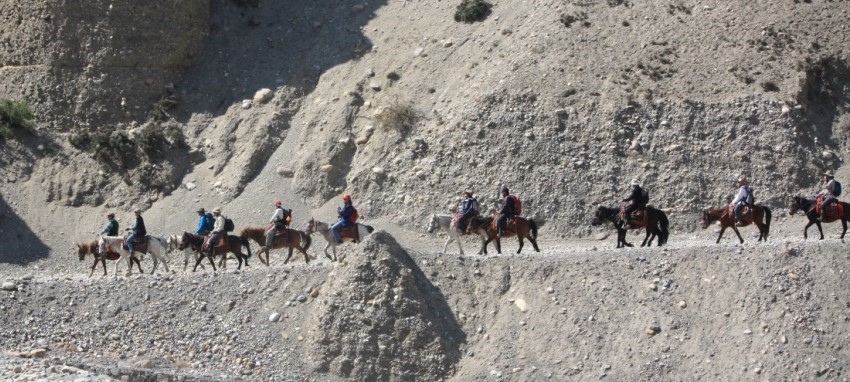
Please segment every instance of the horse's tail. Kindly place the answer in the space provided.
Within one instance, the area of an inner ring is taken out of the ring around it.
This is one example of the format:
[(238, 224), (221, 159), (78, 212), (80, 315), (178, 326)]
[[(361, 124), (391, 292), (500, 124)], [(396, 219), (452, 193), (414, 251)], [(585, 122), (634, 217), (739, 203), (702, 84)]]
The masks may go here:
[(302, 241), (304, 242), (303, 249), (306, 252), (309, 248), (311, 244), (312, 240), (311, 236), (306, 234), (305, 232), (299, 231)]
[(538, 226), (536, 222), (535, 222), (531, 219), (529, 219), (528, 222), (531, 229), (532, 237), (533, 241), (537, 239), (538, 231)]
[(768, 235), (769, 235), (770, 229), (770, 225), (772, 217), (772, 212), (770, 208), (766, 206), (761, 206), (764, 210), (765, 216), (765, 235), (764, 239), (766, 240)]
[(658, 210), (659, 214), (659, 219), (660, 231), (659, 240), (660, 244), (666, 244), (669, 236), (669, 221), (666, 215), (662, 210)]
[(242, 246), (246, 247), (248, 254), (247, 258), (248, 257), (249, 259), (252, 255), (251, 251), (250, 244), (247, 238), (239, 236), (240, 241)]

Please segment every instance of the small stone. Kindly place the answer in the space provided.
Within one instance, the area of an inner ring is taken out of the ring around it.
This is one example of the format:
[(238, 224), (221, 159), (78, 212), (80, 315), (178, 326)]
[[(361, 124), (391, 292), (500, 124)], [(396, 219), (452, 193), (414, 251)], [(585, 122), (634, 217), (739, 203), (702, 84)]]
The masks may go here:
[(333, 165), (329, 164), (327, 164), (320, 167), (321, 171), (327, 173), (331, 172), (333, 169)]
[(190, 190), (190, 191), (195, 189), (197, 186), (196, 184), (192, 182), (189, 182), (185, 184), (186, 189)]
[(656, 284), (654, 283), (652, 283), (648, 285), (648, 289), (652, 291), (657, 291), (658, 288)]
[(214, 183), (213, 188), (220, 188), (222, 186), (222, 182), (220, 181), (218, 181)]
[(687, 307), (687, 303), (683, 300), (682, 300), (678, 302), (678, 307), (682, 309), (686, 308)]
[(366, 144), (369, 140), (370, 137), (366, 136), (361, 136), (356, 139), (355, 142), (357, 145), (361, 145)]
[(372, 172), (378, 175), (384, 175), (385, 173), (385, 172), (384, 168), (377, 166), (376, 166), (372, 168)]
[(281, 176), (287, 178), (292, 178), (294, 175), (294, 171), (290, 169), (280, 166), (282, 167), (277, 167), (276, 172)]
[(21, 373), (23, 370), (24, 369), (20, 366), (15, 366), (13, 370), (14, 373)]
[(304, 295), (298, 295), (296, 298), (297, 301), (300, 302), (305, 302), (307, 301), (307, 297)]
[(269, 321), (272, 322), (276, 322), (280, 319), (281, 315), (277, 312), (273, 312), (269, 317)]
[(834, 157), (834, 153), (831, 151), (827, 150), (822, 152), (822, 157), (825, 159), (831, 159)]
[(271, 89), (267, 88), (259, 89), (255, 94), (253, 98), (253, 102), (257, 104), (265, 104), (273, 98), (274, 94)]
[(748, 335), (751, 334), (752, 334), (752, 330), (749, 329), (745, 329), (743, 332), (743, 333)]
[(783, 334), (780, 338), (780, 342), (783, 344), (787, 344), (788, 340), (786, 336), (784, 335)]
[(378, 82), (374, 81), (370, 81), (369, 87), (373, 90), (375, 91), (379, 91), (381, 90), (381, 86)]
[(34, 357), (40, 358), (45, 356), (46, 354), (46, 349), (42, 349), (41, 348), (37, 349), (33, 349), (30, 353), (31, 356)]
[(414, 55), (415, 57), (424, 56), (424, 48), (422, 47), (417, 47), (414, 51)]
[(546, 292), (547, 290), (547, 293), (551, 294), (555, 292), (554, 288), (552, 287), (547, 287)]
[(368, 68), (370, 69), (367, 69), (366, 74), (367, 78), (370, 78), (375, 76), (375, 72), (372, 68)]
[(524, 299), (519, 298), (521, 299), (515, 299), (514, 303), (520, 310), (522, 312), (527, 312), (528, 310), (528, 306)]
[(142, 368), (153, 368), (155, 365), (153, 361), (149, 359), (142, 359), (133, 363), (134, 366)]
[(360, 13), (364, 11), (365, 9), (365, 5), (363, 4), (357, 4), (353, 6), (352, 7), (352, 11), (356, 13)]
[(5, 291), (16, 291), (17, 289), (17, 285), (13, 282), (9, 281), (2, 283), (2, 289)]
[(243, 100), (241, 104), (241, 108), (246, 110), (251, 108), (252, 104), (252, 100), (245, 99), (247, 100)]
[(522, 371), (524, 369), (521, 367), (515, 367), (512, 369), (512, 373), (517, 373)]
[(793, 280), (791, 281), (796, 281), (800, 279), (800, 276), (794, 272), (789, 272), (787, 275), (788, 279)]
[(609, 233), (605, 232), (606, 233), (600, 233), (596, 235), (595, 234), (595, 239), (598, 240), (604, 240), (609, 237)]
[(482, 326), (478, 326), (476, 330), (478, 334), (479, 333), (480, 334), (484, 332), (484, 327)]
[(319, 296), (319, 292), (318, 289), (315, 289), (310, 292), (310, 297), (313, 298), (317, 298)]

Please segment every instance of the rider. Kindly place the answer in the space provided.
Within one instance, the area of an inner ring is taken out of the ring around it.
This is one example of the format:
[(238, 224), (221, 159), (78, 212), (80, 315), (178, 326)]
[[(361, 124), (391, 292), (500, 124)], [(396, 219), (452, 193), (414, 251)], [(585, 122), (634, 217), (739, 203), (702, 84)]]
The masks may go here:
[(742, 221), (741, 212), (745, 206), (751, 203), (752, 198), (752, 190), (748, 186), (748, 182), (746, 176), (741, 176), (737, 182), (739, 189), (738, 193), (732, 202), (735, 222), (735, 225), (739, 227), (743, 224)]
[(632, 179), (631, 182), (632, 190), (629, 196), (621, 200), (624, 202), (629, 202), (624, 211), (624, 218), (627, 222), (631, 217), (632, 213), (640, 209), (645, 209), (648, 203), (648, 199), (644, 195), (644, 191), (642, 188), (638, 179)]
[(465, 233), (469, 233), (470, 226), (469, 221), (475, 216), (480, 213), (476, 207), (478, 204), (477, 200), (473, 196), (473, 191), (469, 190), (465, 190), (464, 193), (465, 199), (463, 202), (460, 212), (460, 217), (458, 220), (458, 227), (461, 231)]
[(144, 239), (146, 235), (146, 228), (143, 219), (141, 215), (141, 209), (135, 207), (134, 211), (136, 218), (135, 225), (131, 229), (131, 234), (126, 238), (128, 248), (131, 254), (134, 252), (134, 242), (136, 238), (140, 238)]
[(503, 200), (503, 205), (500, 211), (500, 214), (498, 218), (498, 236), (503, 238), (506, 224), (509, 217), (512, 217), (517, 214), (517, 207), (514, 201), (514, 197), (510, 195), (508, 188), (506, 186), (501, 189), (501, 193)]
[(265, 237), (266, 247), (271, 249), (273, 240), (276, 233), (285, 230), (291, 221), (291, 217), (287, 217), (286, 211), (283, 209), (281, 200), (277, 200), (275, 203), (275, 211), (269, 222), (271, 226), (266, 233)]
[(830, 171), (823, 172), (824, 189), (817, 195), (822, 198), (822, 200), (819, 219), (822, 219), (824, 212), (827, 208), (829, 206), (836, 203), (837, 201), (836, 191), (837, 183), (834, 178), (834, 174)]
[(200, 208), (200, 209), (196, 211), (199, 215), (198, 226), (196, 230), (196, 234), (203, 236), (208, 235), (213, 228), (215, 219), (211, 213), (207, 213), (204, 208)]
[(225, 219), (223, 215), (221, 215), (221, 209), (216, 207), (213, 211), (213, 215), (215, 219), (214, 226), (210, 234), (210, 237), (208, 243), (208, 256), (211, 257), (214, 255), (215, 248), (225, 231)]
[(113, 236), (118, 236), (119, 230), (119, 226), (118, 222), (114, 219), (114, 213), (108, 213), (107, 216), (109, 222), (103, 229), (100, 233), (100, 235)]
[(343, 196), (344, 205), (338, 208), (339, 221), (330, 228), (337, 244), (341, 244), (342, 243), (340, 231), (343, 228), (347, 228), (352, 226), (356, 223), (352, 219), (355, 209), (352, 203), (351, 196), (347, 194)]

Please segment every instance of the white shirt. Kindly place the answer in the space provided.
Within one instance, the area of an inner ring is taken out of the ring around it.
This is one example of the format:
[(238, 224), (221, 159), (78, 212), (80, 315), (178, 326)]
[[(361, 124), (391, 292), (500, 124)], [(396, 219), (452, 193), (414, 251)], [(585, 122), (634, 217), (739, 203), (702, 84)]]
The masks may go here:
[(284, 220), (284, 216), (283, 209), (281, 208), (276, 208), (275, 212), (271, 219), (269, 223), (273, 223), (276, 221), (282, 221)]

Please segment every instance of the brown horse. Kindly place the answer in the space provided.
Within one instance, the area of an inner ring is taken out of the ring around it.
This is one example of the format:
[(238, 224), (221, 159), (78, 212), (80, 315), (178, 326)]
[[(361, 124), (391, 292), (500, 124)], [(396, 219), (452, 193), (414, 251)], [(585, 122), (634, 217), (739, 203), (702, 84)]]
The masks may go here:
[(598, 226), (610, 220), (617, 232), (617, 248), (632, 247), (633, 245), (626, 241), (626, 236), (627, 230), (645, 228), (647, 233), (640, 247), (651, 246), (653, 240), (658, 237), (657, 245), (660, 246), (666, 244), (669, 236), (669, 220), (664, 212), (651, 206), (647, 206), (643, 211), (644, 219), (639, 221), (624, 221), (622, 209), (617, 207), (611, 208), (603, 206), (599, 206), (594, 217), (591, 222), (591, 226)]
[(837, 221), (841, 221), (843, 229), (840, 237), (843, 243), (847, 228), (847, 223), (850, 218), (850, 204), (843, 202), (838, 202), (837, 205), (828, 207), (824, 212), (823, 217), (819, 219), (816, 209), (816, 199), (809, 199), (795, 195), (792, 199), (789, 205), (789, 215), (793, 215), (798, 211), (804, 211), (809, 221), (804, 228), (804, 239), (807, 239), (807, 231), (810, 226), (816, 225), (820, 234), (820, 240), (824, 239), (821, 223), (829, 223)]
[[(120, 259), (121, 255), (111, 250), (107, 250), (106, 254), (102, 256), (100, 253), (96, 239), (88, 243), (76, 244), (78, 252), (79, 260), (83, 261), (87, 255), (91, 254), (94, 258), (94, 260), (89, 277), (91, 277), (99, 261), (102, 263), (104, 273), (103, 276), (107, 276), (106, 260), (115, 261)], [(137, 264), (140, 273), (144, 273), (141, 268), (139, 259), (135, 257), (131, 257), (131, 265), (133, 261)], [(116, 263), (116, 273), (118, 264)]]
[[(312, 240), (305, 232), (287, 228), (283, 234), (277, 232), (270, 249), (266, 246), (265, 236), (267, 229), (260, 227), (246, 227), (241, 231), (240, 236), (244, 239), (250, 239), (254, 241), (261, 247), (258, 251), (258, 257), (265, 265), (269, 266), (269, 250), (273, 249), (288, 248), (288, 255), (283, 263), (286, 264), (293, 255), (293, 248), (304, 254), (305, 262), (309, 263), (310, 257), (307, 252)], [(264, 251), (266, 255), (266, 259), (264, 261), (261, 255)]]
[[(528, 239), (532, 244), (536, 252), (540, 252), (538, 245), (536, 242), (538, 226), (533, 220), (517, 216), (508, 220), (504, 233), (504, 237), (508, 237), (517, 236), (519, 243), (519, 247), (516, 253), (520, 253), (524, 244), (524, 239)], [(487, 238), (483, 245), (480, 253), (487, 254), (487, 246), (490, 242), (495, 240), (496, 249), (498, 254), (501, 254), (501, 245), (497, 227), (498, 213), (491, 218), (491, 224), (475, 227), (474, 225), (472, 230), (478, 234), (485, 233)]]
[[(704, 230), (715, 221), (719, 221), (721, 225), (721, 230), (715, 243), (719, 243), (726, 228), (732, 227), (742, 244), (744, 241), (734, 221), (734, 213), (731, 206), (726, 205), (715, 209), (708, 209), (703, 211), (702, 218), (702, 225)], [(756, 205), (748, 207), (748, 211), (744, 211), (741, 216), (741, 226), (746, 226), (750, 224), (755, 224), (759, 230), (760, 235), (758, 241), (767, 240), (769, 232), (772, 213), (770, 208), (762, 205)]]
[[(250, 245), (246, 239), (233, 235), (227, 235), (222, 237), (219, 243), (214, 250), (214, 255), (218, 255), (222, 256), (222, 263), (224, 263), (227, 253), (233, 253), (237, 257), (238, 263), (237, 269), (241, 269), (244, 258), (245, 265), (249, 267), (248, 258), (251, 256)], [(184, 232), (181, 239), (181, 243), (178, 249), (182, 250), (189, 246), (200, 255), (204, 255), (207, 253), (202, 253), (205, 237), (188, 232)], [(207, 257), (212, 265), (215, 272), (216, 268), (212, 258), (208, 256), (198, 256), (193, 271), (194, 272), (204, 257)], [(242, 245), (247, 248), (248, 254), (246, 255), (241, 252)]]

